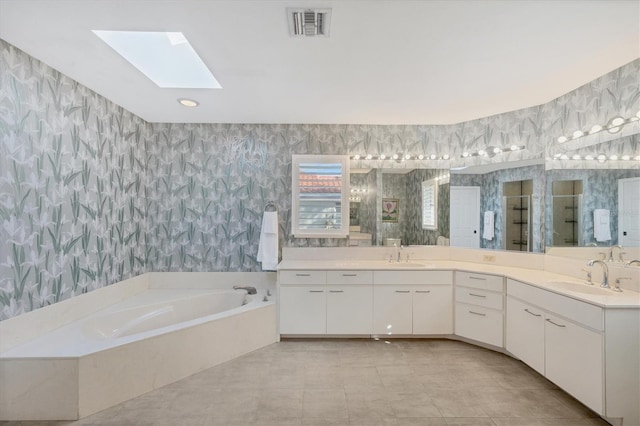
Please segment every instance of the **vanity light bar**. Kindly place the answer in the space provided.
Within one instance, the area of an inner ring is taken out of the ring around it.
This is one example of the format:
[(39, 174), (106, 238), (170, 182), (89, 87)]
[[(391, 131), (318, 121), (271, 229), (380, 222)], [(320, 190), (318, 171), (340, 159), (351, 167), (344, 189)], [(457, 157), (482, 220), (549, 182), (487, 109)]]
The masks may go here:
[(351, 159), (356, 160), (392, 160), (396, 161), (421, 160), (450, 160), (451, 156), (448, 154), (439, 155), (435, 154), (428, 154), (430, 155), (422, 154), (417, 155), (396, 153), (391, 155), (381, 154), (377, 155), (367, 154), (363, 155), (357, 154), (351, 156)]
[(640, 156), (623, 155), (621, 156), (614, 154), (608, 156), (604, 154), (589, 154), (582, 156), (576, 154), (570, 157), (567, 154), (557, 153), (552, 156), (552, 160), (582, 160), (591, 161), (596, 160), (599, 162), (604, 162), (608, 160), (613, 161), (640, 161)]
[(496, 147), (492, 146), (477, 150), (472, 152), (470, 151), (466, 151), (462, 153), (461, 157), (464, 158), (479, 156), (484, 157), (492, 157), (503, 152), (516, 151), (525, 149), (525, 145), (519, 145), (511, 144), (513, 145), (502, 147)]
[(640, 111), (638, 111), (635, 116), (630, 117), (626, 119), (620, 116), (615, 116), (608, 121), (606, 125), (594, 124), (587, 132), (580, 129), (574, 131), (571, 136), (562, 135), (557, 138), (557, 142), (561, 144), (571, 140), (574, 140), (606, 130), (611, 133), (619, 133), (626, 124), (640, 120)]

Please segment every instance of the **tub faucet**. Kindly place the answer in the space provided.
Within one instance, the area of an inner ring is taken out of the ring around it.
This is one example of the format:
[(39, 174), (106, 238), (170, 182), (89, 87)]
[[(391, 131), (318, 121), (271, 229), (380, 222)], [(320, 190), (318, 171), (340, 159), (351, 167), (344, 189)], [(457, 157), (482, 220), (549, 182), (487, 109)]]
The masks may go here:
[(233, 289), (238, 290), (246, 290), (247, 292), (247, 294), (252, 295), (257, 294), (257, 291), (255, 287), (249, 286), (245, 286), (235, 285), (234, 284)]
[(601, 267), (603, 271), (603, 276), (601, 284), (602, 289), (603, 288), (610, 288), (608, 281), (608, 268), (607, 264), (603, 261), (598, 259), (593, 259), (595, 260), (590, 260), (587, 264), (588, 266), (592, 266), (597, 263), (597, 264), (601, 265)]

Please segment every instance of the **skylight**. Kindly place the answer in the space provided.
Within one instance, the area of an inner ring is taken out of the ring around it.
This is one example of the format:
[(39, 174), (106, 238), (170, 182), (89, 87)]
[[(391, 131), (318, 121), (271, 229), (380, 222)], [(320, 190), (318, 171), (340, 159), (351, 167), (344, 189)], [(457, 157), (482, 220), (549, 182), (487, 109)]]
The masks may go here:
[(153, 32), (131, 31), (104, 31), (92, 30), (95, 34), (157, 85), (162, 88), (221, 88), (221, 86), (181, 32)]

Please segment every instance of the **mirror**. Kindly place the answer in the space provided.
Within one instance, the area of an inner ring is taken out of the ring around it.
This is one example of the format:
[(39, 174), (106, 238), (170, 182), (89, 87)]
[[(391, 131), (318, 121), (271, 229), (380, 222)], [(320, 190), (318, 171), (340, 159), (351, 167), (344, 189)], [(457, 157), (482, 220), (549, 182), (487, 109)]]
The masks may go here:
[[(636, 134), (613, 140), (551, 153), (547, 156), (545, 203), (549, 207), (545, 212), (547, 252), (556, 247), (554, 254), (564, 253), (561, 247), (610, 247), (621, 243), (625, 248), (638, 247), (637, 227), (640, 219), (637, 207), (640, 193), (640, 163), (637, 158), (640, 153), (640, 135)], [(594, 221), (595, 210), (607, 210), (610, 219), (601, 221), (600, 231)], [(593, 249), (585, 249), (582, 256), (579, 250), (571, 252), (572, 257), (590, 258), (594, 257)], [(627, 214), (620, 214), (620, 206), (625, 204), (630, 208), (622, 208)], [(627, 189), (620, 194), (620, 185)]]
[[(390, 245), (399, 241), (404, 245), (436, 245), (439, 237), (449, 239), (449, 198), (448, 169), (384, 168), (374, 169), (352, 169), (350, 176), (351, 193), (350, 200), (350, 217), (355, 219), (351, 226), (349, 246), (384, 245), (385, 241)], [(434, 193), (432, 209), (434, 226), (423, 226), (423, 182), (433, 181), (437, 183), (437, 189)]]
[(539, 158), (525, 161), (469, 167), (451, 171), (450, 183), (451, 187), (478, 188), (480, 201), (475, 206), (470, 196), (468, 205), (459, 205), (465, 200), (456, 200), (456, 209), (462, 209), (468, 212), (474, 211), (459, 220), (467, 220), (472, 222), (471, 226), (456, 225), (456, 229), (468, 229), (474, 233), (474, 238), (455, 238), (452, 234), (452, 246), (476, 247), (480, 248), (539, 252), (543, 251), (545, 173), (543, 159)]

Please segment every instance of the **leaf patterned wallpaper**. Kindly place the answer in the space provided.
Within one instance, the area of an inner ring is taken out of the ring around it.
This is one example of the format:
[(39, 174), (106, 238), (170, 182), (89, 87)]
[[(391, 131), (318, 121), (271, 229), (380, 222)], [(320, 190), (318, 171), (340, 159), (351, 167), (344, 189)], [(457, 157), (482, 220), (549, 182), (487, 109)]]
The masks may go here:
[(639, 108), (638, 82), (639, 59), (547, 104), (458, 124), (442, 126), (426, 125), (185, 124), (148, 123), (0, 39), (0, 319), (6, 319), (148, 271), (260, 271), (256, 258), (261, 216), (266, 201), (278, 204), (281, 245), (312, 246), (341, 245), (343, 240), (290, 239), (291, 154), (338, 154), (408, 152), (446, 154), (458, 159), (464, 150), (514, 143), (526, 145), (526, 150), (506, 153), (489, 161), (508, 161), (541, 157), (550, 141), (584, 123), (602, 122), (618, 113), (633, 115)]

